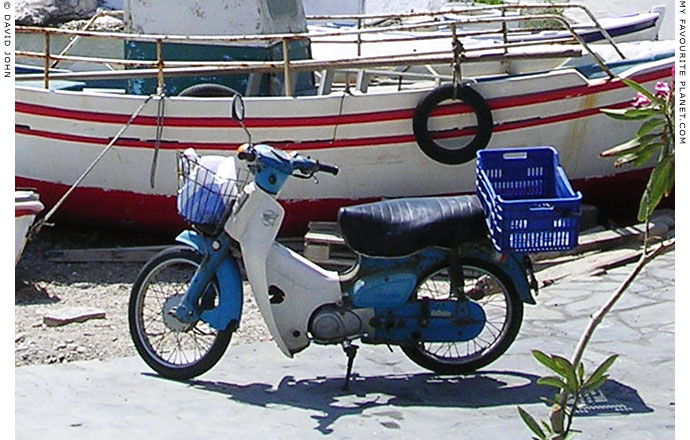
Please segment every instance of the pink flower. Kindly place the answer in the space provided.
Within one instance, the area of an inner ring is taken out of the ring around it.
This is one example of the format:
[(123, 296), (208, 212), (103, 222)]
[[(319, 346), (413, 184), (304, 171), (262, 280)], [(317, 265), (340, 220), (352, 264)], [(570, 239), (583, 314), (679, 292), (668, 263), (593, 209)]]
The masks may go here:
[(671, 89), (668, 83), (663, 81), (661, 81), (656, 83), (655, 89), (657, 97), (658, 96), (665, 97), (669, 95), (671, 91)]
[(650, 99), (646, 96), (643, 94), (638, 92), (635, 98), (635, 100), (632, 104), (633, 107), (638, 108), (650, 105), (651, 103)]

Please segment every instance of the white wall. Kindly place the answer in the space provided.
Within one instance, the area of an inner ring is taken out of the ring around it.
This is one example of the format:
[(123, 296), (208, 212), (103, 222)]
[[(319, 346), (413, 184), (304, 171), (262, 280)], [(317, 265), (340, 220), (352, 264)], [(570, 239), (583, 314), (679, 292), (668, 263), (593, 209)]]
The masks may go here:
[(268, 0), (124, 0), (125, 24), (127, 32), (185, 35), (238, 35), (289, 32), (299, 32), (307, 29), (301, 2), (297, 0), (297, 16), (289, 19), (272, 19), (268, 10)]
[(366, 13), (370, 14), (379, 13), (401, 13), (415, 11), (420, 11), (437, 10), (442, 6), (446, 4), (448, 0), (303, 0), (306, 15), (359, 14)]

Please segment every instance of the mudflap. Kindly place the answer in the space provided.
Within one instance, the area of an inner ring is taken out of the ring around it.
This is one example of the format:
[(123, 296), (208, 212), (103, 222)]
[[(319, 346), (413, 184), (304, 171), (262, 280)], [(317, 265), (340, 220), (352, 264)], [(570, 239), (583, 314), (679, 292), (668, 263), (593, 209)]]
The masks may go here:
[[(238, 265), (234, 258), (227, 256), (219, 265), (216, 273), (219, 284), (220, 296), (217, 307), (202, 311), (199, 318), (218, 331), (224, 330), (231, 324), (235, 326), (239, 324), (241, 317), (243, 298), (242, 281)], [(176, 237), (177, 242), (191, 247), (204, 256), (211, 252), (211, 245), (214, 239), (206, 237), (194, 231), (185, 231)]]

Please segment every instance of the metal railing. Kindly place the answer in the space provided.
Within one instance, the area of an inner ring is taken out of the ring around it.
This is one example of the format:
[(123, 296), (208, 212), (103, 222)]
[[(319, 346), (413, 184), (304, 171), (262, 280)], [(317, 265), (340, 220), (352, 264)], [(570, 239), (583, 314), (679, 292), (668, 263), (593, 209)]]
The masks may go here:
[[(291, 95), (291, 76), (292, 72), (394, 67), (443, 64), (485, 62), (498, 60), (572, 57), (582, 55), (582, 49), (591, 55), (600, 68), (611, 77), (615, 76), (597, 53), (593, 51), (565, 18), (559, 15), (547, 14), (489, 17), (474, 17), (443, 20), (442, 24), (452, 30), (450, 35), (419, 32), (439, 26), (439, 21), (380, 27), (360, 27), (364, 20), (379, 19), (386, 16), (379, 14), (359, 15), (317, 16), (311, 18), (332, 20), (354, 18), (358, 20), (358, 28), (344, 30), (282, 34), (226, 36), (213, 36), (138, 34), (68, 30), (34, 27), (16, 27), (16, 34), (44, 34), (44, 52), (36, 52), (16, 50), (16, 57), (44, 59), (44, 73), (16, 75), (16, 81), (43, 80), (45, 88), (49, 88), (51, 79), (65, 79), (76, 80), (156, 77), (159, 89), (164, 86), (165, 77), (223, 73), (283, 73), (285, 96)], [(189, 61), (167, 61), (163, 59), (163, 47), (165, 43), (226, 44), (258, 43), (265, 44), (282, 44), (283, 61), (211, 61), (207, 62)], [(102, 38), (155, 43), (156, 49), (156, 60), (131, 60), (108, 58), (71, 56), (66, 54), (78, 39), (83, 37)], [(362, 56), (361, 45), (428, 39), (449, 39), (462, 50), (459, 54), (449, 50), (378, 56)], [(320, 43), (357, 44), (357, 57), (326, 60), (290, 59), (289, 42), (299, 40), (312, 40)], [(564, 38), (553, 38), (530, 41), (510, 40), (513, 34), (524, 34), (524, 30), (508, 28), (507, 24), (513, 22), (528, 22), (536, 20), (556, 23), (570, 35)], [(50, 69), (63, 61), (74, 61), (123, 66), (129, 70), (51, 73)], [(499, 35), (500, 44), (486, 46), (468, 47), (462, 44), (462, 38)], [(72, 37), (71, 43), (57, 55), (51, 54), (51, 38), (55, 35), (68, 35)], [(589, 15), (596, 27), (623, 58), (623, 54), (587, 8), (575, 5), (552, 5), (558, 7), (580, 8)], [(509, 5), (470, 9), (471, 11), (542, 8), (544, 5)], [(395, 16), (401, 18), (461, 13), (469, 9), (455, 9), (442, 12), (401, 14)], [(462, 30), (467, 24), (478, 25), (499, 24), (502, 30)], [(515, 50), (530, 47), (542, 49), (538, 51), (519, 52)], [(332, 39), (337, 37), (353, 37), (353, 41)], [(379, 36), (375, 40), (365, 38), (371, 35)], [(376, 70), (377, 74), (386, 74)]]

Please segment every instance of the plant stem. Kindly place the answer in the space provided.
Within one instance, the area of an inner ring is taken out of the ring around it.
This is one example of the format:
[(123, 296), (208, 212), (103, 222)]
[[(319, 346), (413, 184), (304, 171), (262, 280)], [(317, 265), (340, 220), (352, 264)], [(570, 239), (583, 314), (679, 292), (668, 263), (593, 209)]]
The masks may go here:
[(568, 420), (567, 425), (564, 432), (564, 437), (566, 437), (570, 431), (573, 419), (574, 419), (576, 408), (577, 410), (577, 405), (579, 402), (580, 394), (582, 390), (578, 390), (578, 392), (574, 393), (574, 401), (569, 415), (568, 413)]
[[(662, 243), (651, 253), (643, 252), (635, 267), (602, 307), (600, 308), (598, 312), (591, 316), (588, 325), (583, 333), (573, 354), (571, 361), (572, 365), (578, 365), (581, 361), (586, 348), (597, 327), (644, 267), (648, 263), (661, 254), (671, 250), (675, 247), (675, 238), (667, 243)], [(565, 390), (561, 390), (558, 400), (560, 410), (553, 409), (551, 416), (552, 427), (556, 433), (564, 433), (563, 424), (565, 411), (563, 409), (567, 403), (569, 393)]]
[(579, 342), (571, 360), (574, 365), (578, 365), (581, 361), (584, 351), (596, 328), (630, 285), (644, 267), (648, 263), (659, 255), (668, 251), (675, 247), (675, 238), (668, 243), (662, 243), (652, 253), (643, 253), (635, 267), (609, 299), (600, 309), (597, 313), (592, 316), (588, 325)]

